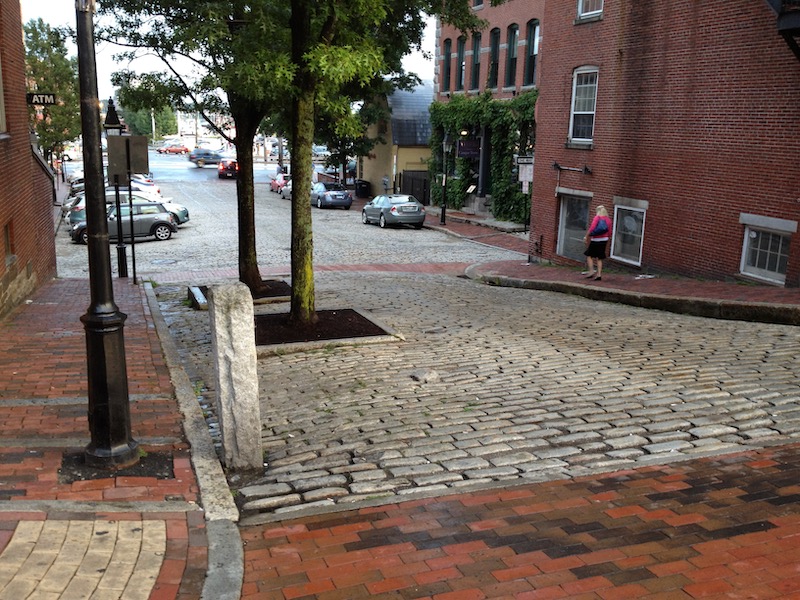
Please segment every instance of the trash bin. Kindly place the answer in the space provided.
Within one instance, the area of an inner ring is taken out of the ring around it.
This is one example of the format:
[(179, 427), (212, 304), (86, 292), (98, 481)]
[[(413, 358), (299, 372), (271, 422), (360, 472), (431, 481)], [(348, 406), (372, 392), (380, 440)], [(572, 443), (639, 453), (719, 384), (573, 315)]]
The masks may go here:
[(357, 198), (367, 198), (371, 197), (371, 185), (369, 181), (358, 179), (355, 183), (355, 193)]

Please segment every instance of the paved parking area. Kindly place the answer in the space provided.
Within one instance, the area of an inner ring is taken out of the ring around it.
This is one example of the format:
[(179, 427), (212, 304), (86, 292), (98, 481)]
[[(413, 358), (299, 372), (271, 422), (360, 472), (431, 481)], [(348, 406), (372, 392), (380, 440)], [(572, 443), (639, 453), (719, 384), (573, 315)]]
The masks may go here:
[[(262, 479), (239, 485), (245, 526), (325, 510), (534, 482), (558, 480), (734, 452), (795, 439), (800, 428), (798, 329), (785, 326), (698, 318), (544, 292), (487, 286), (450, 275), (433, 275), (409, 264), (407, 273), (327, 271), (317, 274), (317, 308), (362, 308), (405, 336), (405, 342), (337, 348), (264, 358), (259, 361), (263, 439), (268, 467)], [(191, 378), (208, 388), (213, 383), (207, 315), (184, 307), (185, 287), (165, 285), (156, 288), (161, 308), (180, 344)], [(212, 408), (213, 388), (200, 398)], [(267, 310), (286, 311), (286, 305), (274, 305)]]

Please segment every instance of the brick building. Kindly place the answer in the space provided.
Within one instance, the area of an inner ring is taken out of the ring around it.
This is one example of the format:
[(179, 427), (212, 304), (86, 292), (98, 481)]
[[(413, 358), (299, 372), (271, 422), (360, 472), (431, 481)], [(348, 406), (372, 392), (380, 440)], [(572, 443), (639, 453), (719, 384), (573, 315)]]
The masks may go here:
[(56, 274), (55, 243), (53, 221), (53, 174), (32, 146), (29, 129), (25, 79), (25, 58), (19, 0), (0, 0), (0, 164), (4, 164), (5, 172), (0, 190), (0, 227), (2, 231), (2, 259), (0, 263), (0, 316), (4, 315), (27, 298), (36, 288)]
[[(500, 6), (491, 6), (489, 0), (472, 0), (474, 12), (488, 24), (483, 30), (474, 34), (465, 34), (451, 26), (437, 24), (436, 41), (434, 96), (437, 101), (446, 103), (453, 97), (461, 95), (473, 96), (489, 90), (495, 99), (510, 99), (521, 93), (536, 88), (540, 77), (539, 51), (545, 0), (509, 0)], [(484, 212), (489, 203), (483, 200), (489, 193), (491, 147), (488, 141), (492, 135), (484, 126), (468, 128), (465, 134), (460, 136), (459, 143), (477, 155), (474, 168), (478, 174), (476, 192), (466, 199), (464, 208), (477, 213)]]
[(800, 2), (796, 0), (562, 0), (547, 0), (542, 21), (543, 44), (537, 110), (537, 135), (531, 215), (530, 254), (537, 258), (566, 264), (583, 260), (583, 236), (597, 204), (606, 206), (614, 221), (613, 236), (608, 248), (615, 266), (627, 266), (636, 271), (678, 273), (698, 277), (747, 279), (794, 287), (800, 285), (800, 100), (800, 53), (796, 42), (800, 26)]

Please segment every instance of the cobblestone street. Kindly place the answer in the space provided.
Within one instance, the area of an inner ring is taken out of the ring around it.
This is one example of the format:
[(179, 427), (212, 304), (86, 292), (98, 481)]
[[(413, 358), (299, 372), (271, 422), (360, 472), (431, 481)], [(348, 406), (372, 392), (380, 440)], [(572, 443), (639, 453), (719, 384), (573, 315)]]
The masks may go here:
[[(266, 471), (264, 477), (239, 488), (245, 525), (295, 515), (302, 509), (357, 503), (374, 503), (494, 486), (564, 478), (730, 452), (790, 440), (800, 431), (798, 331), (792, 327), (691, 317), (550, 293), (486, 286), (462, 278), (424, 273), (424, 264), (403, 273), (324, 272), (317, 275), (317, 308), (359, 308), (403, 335), (406, 341), (287, 354), (258, 360)], [(166, 285), (156, 288), (161, 309), (180, 348), (191, 378), (209, 387), (213, 381), (207, 314), (185, 307), (186, 287)], [(201, 398), (212, 409), (213, 389)], [(261, 310), (286, 311), (289, 307), (279, 304)]]

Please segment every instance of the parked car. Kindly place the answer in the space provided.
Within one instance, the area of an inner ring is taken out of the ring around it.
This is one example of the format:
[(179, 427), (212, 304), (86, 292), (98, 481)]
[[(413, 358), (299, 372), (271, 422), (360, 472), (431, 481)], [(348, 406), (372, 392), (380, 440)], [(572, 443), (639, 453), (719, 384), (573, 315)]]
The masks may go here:
[[(183, 205), (171, 202), (169, 198), (157, 200), (150, 196), (134, 191), (132, 195), (134, 203), (139, 202), (157, 202), (163, 205), (172, 216), (177, 226), (190, 221), (189, 210)], [(69, 207), (69, 211), (66, 218), (68, 223), (72, 225), (86, 220), (85, 205), (85, 196), (80, 196)], [(112, 191), (106, 191), (106, 204), (111, 205), (116, 203), (116, 194), (112, 187)], [(126, 205), (130, 202), (127, 190), (120, 190), (120, 203)]]
[(382, 229), (390, 225), (398, 225), (403, 224), (412, 225), (417, 229), (422, 228), (425, 218), (425, 208), (414, 196), (402, 194), (378, 195), (362, 209), (362, 223), (366, 224), (377, 222)]
[(270, 190), (273, 192), (280, 193), (281, 189), (288, 183), (291, 177), (288, 175), (283, 173), (279, 173), (274, 176), (270, 182)]
[(186, 146), (181, 143), (169, 143), (157, 148), (157, 152), (163, 154), (179, 154), (181, 155), (186, 154), (190, 151)]
[(280, 188), (280, 194), (281, 198), (291, 200), (292, 198), (292, 180), (290, 179)]
[(205, 148), (196, 148), (188, 154), (188, 159), (195, 164), (198, 168), (202, 168), (207, 164), (218, 164), (223, 157), (221, 153)]
[(325, 145), (312, 145), (312, 154), (313, 158), (318, 159), (326, 159), (330, 157), (331, 153)]
[(311, 192), (311, 203), (319, 208), (336, 207), (342, 207), (349, 211), (353, 201), (352, 195), (340, 183), (330, 182), (318, 182), (313, 184)]
[[(162, 204), (149, 202), (133, 203), (133, 229), (134, 237), (154, 237), (162, 242), (169, 239), (178, 230), (171, 215)], [(111, 205), (108, 210), (107, 217), (108, 232), (110, 240), (117, 241), (117, 218), (121, 219), (123, 239), (130, 239), (130, 207), (126, 205), (121, 206), (119, 216), (115, 205)], [(88, 239), (87, 227), (86, 222), (82, 221), (74, 225), (71, 230), (71, 237), (73, 242), (86, 244)]]
[(239, 169), (237, 160), (230, 158), (222, 158), (218, 165), (218, 176), (220, 179), (227, 178), (236, 178)]

